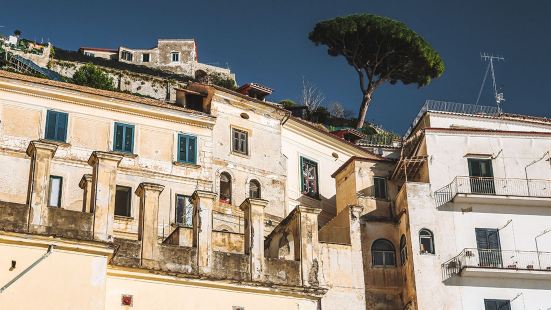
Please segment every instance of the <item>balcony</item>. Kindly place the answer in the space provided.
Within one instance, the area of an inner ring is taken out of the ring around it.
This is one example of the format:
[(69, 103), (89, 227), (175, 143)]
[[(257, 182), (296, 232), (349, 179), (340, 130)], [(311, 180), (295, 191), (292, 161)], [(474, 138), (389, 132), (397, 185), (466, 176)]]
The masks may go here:
[(489, 278), (493, 277), (502, 278), (547, 279), (551, 279), (551, 252), (522, 251), (512, 250), (494, 250), (488, 249), (466, 248), (457, 256), (442, 264), (442, 277), (444, 281), (456, 276), (484, 277)]
[(435, 192), (435, 199), (437, 208), (449, 202), (466, 203), (507, 204), (541, 206), (551, 206), (549, 198), (551, 198), (551, 180), (502, 178), (480, 177), (458, 176), (449, 184)]

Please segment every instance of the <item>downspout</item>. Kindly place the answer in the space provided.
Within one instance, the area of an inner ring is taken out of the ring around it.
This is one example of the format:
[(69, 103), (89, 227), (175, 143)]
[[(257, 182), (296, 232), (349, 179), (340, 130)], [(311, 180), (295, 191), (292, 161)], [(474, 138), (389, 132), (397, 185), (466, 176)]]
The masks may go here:
[(550, 155), (550, 151), (548, 151), (544, 153), (541, 158), (538, 159), (533, 161), (527, 165), (526, 165), (524, 169), (525, 171), (525, 176), (527, 184), (528, 195), (530, 196), (530, 189), (528, 177), (527, 170), (528, 167), (544, 159), (546, 155)]
[(52, 253), (54, 245), (49, 245), (48, 248), (47, 252), (45, 253), (38, 259), (33, 263), (14, 278), (1, 288), (0, 289), (0, 293), (2, 293), (10, 286), (23, 276), (41, 262), (45, 259)]

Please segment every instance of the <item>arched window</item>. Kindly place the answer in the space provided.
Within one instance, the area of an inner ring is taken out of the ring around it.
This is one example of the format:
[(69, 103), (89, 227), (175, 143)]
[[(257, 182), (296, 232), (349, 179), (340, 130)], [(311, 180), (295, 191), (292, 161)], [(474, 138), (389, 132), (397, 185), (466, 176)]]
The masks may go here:
[(249, 184), (249, 197), (252, 198), (261, 198), (261, 190), (260, 183), (256, 180), (251, 180)]
[(420, 253), (423, 254), (435, 254), (434, 239), (433, 233), (429, 230), (425, 228), (424, 228), (419, 231), (419, 233)]
[(402, 266), (406, 264), (407, 260), (407, 254), (406, 239), (405, 235), (402, 235), (400, 241), (400, 261)]
[(395, 254), (395, 250), (393, 244), (389, 241), (385, 239), (379, 239), (374, 241), (371, 248), (372, 262), (372, 266), (392, 267), (396, 266)]
[(231, 189), (231, 176), (226, 172), (222, 172), (220, 176), (220, 202), (227, 203), (231, 203), (231, 194), (232, 196)]

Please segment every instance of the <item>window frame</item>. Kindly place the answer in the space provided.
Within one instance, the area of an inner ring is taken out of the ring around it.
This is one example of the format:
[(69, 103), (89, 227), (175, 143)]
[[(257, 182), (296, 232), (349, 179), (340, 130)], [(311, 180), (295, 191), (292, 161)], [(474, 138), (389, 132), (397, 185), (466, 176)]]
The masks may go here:
[[(149, 53), (142, 53), (142, 62), (145, 63), (150, 63), (151, 61), (151, 54)], [(147, 55), (147, 62), (145, 59)]]
[[(179, 52), (172, 52), (171, 51), (170, 56), (171, 63), (177, 63), (181, 61), (181, 53)], [(174, 56), (177, 56), (177, 60), (174, 60)]]
[[(243, 129), (232, 127), (231, 130), (231, 151), (235, 154), (249, 156), (249, 131)], [(242, 135), (244, 135), (245, 139), (244, 140), (244, 149), (243, 151), (238, 149), (238, 145), (236, 145), (236, 139), (237, 141), (237, 142), (241, 142)], [(235, 135), (236, 133), (240, 135), (236, 138)]]
[(400, 262), (401, 266), (404, 266), (407, 262), (407, 240), (404, 234), (403, 233), (400, 239)]
[[(193, 204), (191, 200), (191, 196), (182, 194), (176, 194), (175, 197), (175, 224), (185, 227), (193, 227), (193, 208), (194, 208)], [(183, 221), (179, 221), (178, 212), (178, 203), (180, 199), (188, 200), (186, 201), (190, 203), (184, 205), (183, 216), (184, 216)], [(191, 214), (189, 214), (187, 210), (186, 209), (189, 205), (191, 208)], [(190, 215), (189, 219), (189, 222), (188, 219), (188, 215)]]
[[(397, 267), (396, 262), (396, 253), (394, 245), (390, 240), (384, 238), (380, 238), (375, 240), (372, 242), (370, 252), (371, 253), (372, 267), (381, 268), (392, 268)], [(384, 242), (388, 244), (393, 249), (391, 250), (374, 250), (373, 248), (377, 242)], [(375, 257), (377, 257), (373, 254), (379, 254), (381, 255), (383, 264), (376, 264), (375, 261)], [(386, 259), (387, 255), (385, 254), (392, 254), (393, 261), (391, 265), (386, 263)]]
[[(300, 167), (299, 165), (300, 173), (300, 177), (301, 183), (300, 181), (301, 186), (300, 190), (302, 194), (312, 198), (319, 199), (320, 192), (319, 185), (319, 165), (317, 161), (315, 161), (303, 156), (300, 156)], [(309, 164), (311, 164), (315, 166), (315, 192), (312, 193), (308, 191), (305, 191), (304, 169), (303, 168), (305, 162)]]
[[(197, 156), (198, 152), (197, 147), (197, 136), (182, 133), (178, 133), (177, 154), (177, 162), (184, 163), (192, 164), (196, 164), (197, 162)], [(192, 161), (188, 158), (190, 158), (189, 146), (191, 142), (192, 140), (194, 145), (193, 148), (193, 152), (194, 152)], [(182, 143), (182, 139), (185, 139), (185, 148), (184, 146), (185, 154), (185, 158), (182, 158), (182, 153), (181, 149)]]
[[(113, 139), (113, 148), (112, 146), (113, 151), (131, 154), (135, 153), (134, 152), (134, 143), (136, 131), (135, 129), (135, 125), (118, 122), (114, 122)], [(129, 128), (133, 129), (132, 130), (132, 141), (130, 145), (130, 150), (125, 150), (126, 138), (126, 130)], [(118, 126), (122, 126), (123, 130), (122, 134), (121, 149), (117, 149), (117, 128)]]
[[(420, 252), (421, 255), (427, 255), (431, 254), (434, 255), (435, 253), (434, 235), (432, 231), (426, 228), (421, 228), (423, 229), (420, 229), (418, 234), (419, 238)], [(420, 246), (423, 245), (422, 239), (428, 239), (430, 244), (431, 248), (428, 250), (423, 251)], [(422, 233), (427, 233), (427, 235), (423, 235)]]
[[(61, 208), (61, 203), (63, 191), (63, 178), (62, 176), (50, 175), (49, 178), (48, 198), (48, 207), (52, 207)], [(59, 185), (59, 189), (57, 205), (52, 205), (50, 204), (51, 200), (52, 188), (52, 179), (57, 179), (60, 181)]]
[[(132, 216), (132, 187), (123, 185), (116, 185), (115, 198), (115, 204), (114, 215), (117, 216), (131, 218)], [(117, 214), (117, 201), (116, 196), (119, 191), (119, 188), (123, 188), (128, 189), (128, 200), (126, 208), (128, 212), (127, 211), (127, 215)]]
[[(262, 194), (260, 182), (256, 179), (253, 179), (249, 181), (249, 198), (257, 199), (261, 199), (261, 192)], [(257, 185), (257, 193), (258, 193), (257, 197), (253, 197), (252, 192), (251, 184), (255, 184), (256, 187)]]
[[(46, 117), (46, 121), (44, 134), (44, 138), (47, 140), (61, 142), (66, 143), (67, 137), (69, 120), (68, 113), (55, 110), (47, 110)], [(64, 127), (64, 131), (60, 133), (60, 127), (59, 125), (61, 121), (65, 121)], [(48, 127), (54, 125), (53, 132), (53, 137), (48, 135), (50, 131)]]
[[(224, 171), (220, 173), (218, 182), (219, 184), (219, 201), (223, 203), (232, 204), (233, 198), (233, 183), (232, 185), (233, 179), (231, 175), (231, 174), (226, 171)], [(229, 188), (229, 197), (226, 201), (222, 199), (222, 176), (224, 175), (228, 178)]]
[[(373, 197), (377, 199), (386, 200), (388, 200), (388, 181), (386, 177), (374, 176), (373, 179), (373, 186), (374, 188), (373, 193)], [(378, 191), (377, 189), (380, 185), (381, 184), (377, 182), (381, 182), (381, 180), (382, 180), (384, 187), (383, 186), (384, 196), (378, 195)]]
[(129, 51), (125, 50), (124, 50), (122, 51), (121, 52), (121, 57), (123, 60), (132, 62), (133, 60), (133, 53)]

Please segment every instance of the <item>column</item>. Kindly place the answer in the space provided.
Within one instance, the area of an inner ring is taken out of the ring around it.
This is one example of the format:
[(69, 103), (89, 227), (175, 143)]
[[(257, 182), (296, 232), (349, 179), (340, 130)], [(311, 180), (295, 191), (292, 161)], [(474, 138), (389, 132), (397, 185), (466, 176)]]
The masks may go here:
[(164, 188), (162, 185), (151, 183), (141, 183), (134, 193), (140, 197), (139, 225), (138, 238), (141, 242), (141, 263), (147, 265), (147, 262), (156, 261), (158, 256), (158, 222), (159, 200), (160, 195)]
[(300, 249), (299, 256), (300, 254), (302, 285), (305, 286), (319, 286), (321, 277), (319, 277), (320, 270), (318, 235), (318, 216), (322, 209), (303, 206), (297, 206), (298, 224), (299, 235), (300, 237), (298, 241)]
[(92, 188), (90, 209), (94, 211), (93, 235), (95, 240), (111, 242), (113, 239), (113, 227), (115, 206), (116, 184), (116, 178), (118, 165), (122, 159), (122, 155), (106, 152), (94, 151), (87, 162), (93, 167), (92, 180)]
[(249, 262), (251, 277), (251, 281), (260, 281), (263, 279), (264, 263), (264, 210), (268, 203), (268, 200), (247, 198), (240, 206), (240, 209), (244, 212), (245, 222), (245, 254), (249, 254)]
[(27, 202), (30, 208), (29, 215), (29, 228), (32, 225), (44, 225), (47, 216), (47, 212), (49, 191), (49, 182), (51, 161), (57, 149), (57, 145), (49, 142), (34, 140), (36, 141), (31, 141), (26, 151), (27, 155), (31, 157)]
[(198, 271), (203, 274), (210, 273), (212, 266), (212, 211), (217, 197), (216, 193), (197, 190), (192, 194), (192, 201), (194, 206), (193, 227), (193, 246), (196, 247), (197, 257)]
[(83, 205), (82, 212), (88, 213), (93, 211), (91, 208), (92, 185), (92, 174), (84, 174), (79, 183), (79, 187), (84, 190), (83, 191)]

